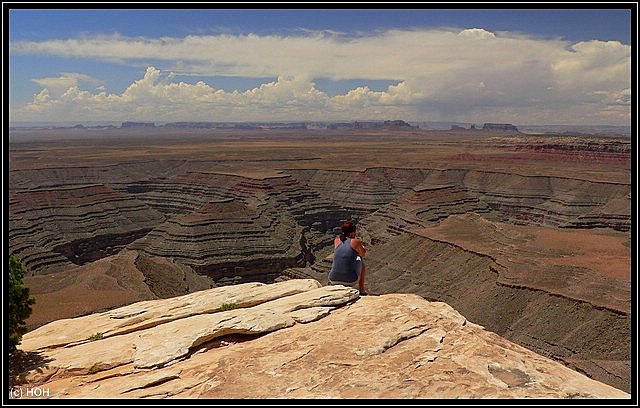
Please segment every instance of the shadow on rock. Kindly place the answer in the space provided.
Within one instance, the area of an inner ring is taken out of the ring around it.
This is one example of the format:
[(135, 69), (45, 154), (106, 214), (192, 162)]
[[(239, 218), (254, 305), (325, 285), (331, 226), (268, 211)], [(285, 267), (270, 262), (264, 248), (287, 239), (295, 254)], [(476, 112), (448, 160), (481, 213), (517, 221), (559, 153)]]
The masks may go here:
[(9, 382), (10, 387), (23, 384), (25, 383), (27, 374), (34, 371), (42, 372), (42, 369), (53, 359), (46, 359), (38, 352), (26, 352), (21, 350), (17, 350), (9, 354)]

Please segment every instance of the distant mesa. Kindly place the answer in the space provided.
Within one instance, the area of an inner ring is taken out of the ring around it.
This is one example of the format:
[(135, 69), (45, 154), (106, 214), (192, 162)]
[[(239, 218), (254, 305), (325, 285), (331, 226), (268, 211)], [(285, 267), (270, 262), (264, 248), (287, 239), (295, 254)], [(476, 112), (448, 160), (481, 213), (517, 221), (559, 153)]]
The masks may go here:
[(155, 127), (155, 123), (151, 122), (122, 122), (121, 127), (122, 128), (153, 128)]
[(455, 131), (478, 130), (496, 132), (500, 132), (521, 133), (516, 126), (512, 124), (492, 123), (485, 123), (481, 129), (477, 129), (473, 123), (469, 129), (463, 127), (459, 125), (452, 125), (450, 130)]
[(218, 128), (226, 129), (230, 128), (245, 129), (257, 129), (257, 127), (253, 125), (248, 123), (236, 124), (231, 124), (211, 122), (172, 122), (164, 125), (164, 127), (175, 128), (207, 129), (220, 129)]
[[(226, 123), (204, 122), (172, 122), (164, 125), (164, 127), (182, 128), (223, 129), (307, 129), (307, 123)], [(359, 129), (388, 129), (392, 130), (405, 129), (414, 129), (414, 126), (402, 120), (385, 120), (383, 121), (360, 121), (329, 124), (327, 127), (331, 129), (346, 128)], [(500, 132), (508, 132), (519, 133), (518, 128), (512, 124), (500, 123), (485, 123), (481, 130), (485, 131)], [(136, 122), (128, 121), (122, 123), (121, 128), (154, 128), (157, 126), (152, 122)], [(452, 125), (451, 130), (478, 130), (473, 123), (469, 129), (456, 125)]]
[(355, 122), (354, 127), (357, 128), (383, 128), (387, 129), (394, 128), (392, 129), (403, 128), (413, 128), (413, 126), (402, 120), (386, 120), (382, 123), (378, 122)]
[(402, 120), (386, 120), (384, 121), (357, 121), (353, 122), (333, 123), (328, 125), (327, 128), (332, 129), (342, 129), (346, 128), (355, 129), (412, 129), (417, 128)]
[[(430, 126), (417, 124), (413, 125), (403, 120), (373, 120), (367, 121), (327, 122), (219, 122), (185, 121), (160, 123), (150, 122), (128, 121), (121, 122), (119, 129), (144, 129), (165, 128), (198, 129), (243, 130), (307, 130), (322, 129), (337, 130), (354, 129), (377, 130), (400, 130), (425, 129)], [(450, 131), (481, 131), (521, 133), (515, 125), (506, 123), (485, 123), (479, 130), (474, 123), (468, 128), (460, 124), (451, 124)], [(96, 125), (78, 124), (65, 126), (32, 124), (27, 126), (19, 126), (20, 128), (41, 129), (62, 129), (117, 128), (117, 124), (105, 125)], [(19, 127), (12, 126), (9, 130), (15, 130)], [(439, 129), (446, 129), (445, 126)]]
[(262, 130), (285, 129), (307, 129), (307, 124), (302, 122), (298, 123), (276, 122), (262, 123), (238, 122), (240, 123), (230, 122), (172, 122), (164, 125), (164, 127), (173, 128), (207, 129), (239, 130)]
[(475, 125), (470, 125), (472, 126), (468, 129), (462, 126), (453, 124), (455, 125), (452, 125), (450, 130), (455, 131), (476, 130)]
[[(315, 129), (319, 128), (338, 129), (385, 129), (389, 130), (406, 129), (413, 129), (416, 127), (402, 120), (385, 120), (383, 121), (361, 121), (325, 124), (301, 122), (257, 122), (253, 123), (247, 122), (238, 123), (230, 122), (170, 122), (163, 125), (159, 125), (159, 127), (174, 128), (208, 129), (262, 130), (285, 129)], [(140, 122), (123, 122), (120, 128), (148, 128), (157, 127), (154, 123)]]
[(519, 131), (517, 127), (511, 124), (488, 123), (487, 123), (486, 122), (483, 126), (482, 130), (490, 131), (494, 131), (513, 132), (519, 133)]
[(368, 129), (389, 130), (410, 130), (414, 129), (429, 130), (448, 130), (457, 132), (474, 131), (481, 131), (498, 133), (527, 134), (545, 134), (575, 136), (586, 135), (629, 138), (631, 134), (631, 126), (597, 125), (522, 125), (518, 127), (508, 123), (486, 123), (480, 127), (474, 124), (461, 122), (415, 122), (410, 124), (402, 120), (372, 120), (368, 121), (351, 121), (337, 122), (315, 121), (280, 122), (221, 122), (205, 121), (155, 122), (140, 122), (136, 121), (116, 122), (85, 122), (80, 124), (69, 122), (16, 122), (10, 125), (9, 131), (26, 130), (49, 130), (72, 129), (78, 130), (93, 129), (122, 129), (126, 130), (137, 129), (203, 129), (236, 130), (319, 130), (323, 129), (336, 130)]

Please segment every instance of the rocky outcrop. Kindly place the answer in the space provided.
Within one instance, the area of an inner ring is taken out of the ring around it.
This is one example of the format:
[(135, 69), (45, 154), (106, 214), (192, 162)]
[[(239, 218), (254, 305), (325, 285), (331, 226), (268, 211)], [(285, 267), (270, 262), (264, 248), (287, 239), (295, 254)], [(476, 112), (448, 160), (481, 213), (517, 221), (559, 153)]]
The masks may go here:
[(15, 376), (10, 395), (36, 398), (27, 389), (46, 390), (46, 396), (55, 399), (88, 398), (140, 399), (223, 398), (345, 398), (364, 399), (467, 398), (630, 399), (629, 394), (594, 380), (500, 337), (471, 322), (445, 303), (428, 301), (416, 295), (398, 294), (359, 297), (357, 290), (340, 286), (322, 286), (315, 280), (290, 280), (274, 284), (250, 283), (201, 291), (170, 299), (140, 302), (101, 313), (53, 322), (25, 335), (19, 348), (32, 356), (33, 366)]

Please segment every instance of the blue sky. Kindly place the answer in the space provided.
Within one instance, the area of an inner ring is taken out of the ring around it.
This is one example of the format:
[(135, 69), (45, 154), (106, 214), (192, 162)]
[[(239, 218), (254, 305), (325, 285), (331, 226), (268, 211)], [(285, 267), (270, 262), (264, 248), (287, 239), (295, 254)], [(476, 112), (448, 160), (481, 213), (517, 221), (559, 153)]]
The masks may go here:
[(398, 119), (414, 121), (505, 122), (520, 124), (589, 124), (629, 125), (631, 104), (631, 9), (465, 9), (425, 8), (381, 9), (251, 9), (248, 3), (245, 9), (148, 9), (146, 3), (139, 9), (74, 10), (17, 8), (9, 10), (8, 33), (10, 121), (70, 121), (75, 122), (140, 120), (151, 121), (340, 120)]

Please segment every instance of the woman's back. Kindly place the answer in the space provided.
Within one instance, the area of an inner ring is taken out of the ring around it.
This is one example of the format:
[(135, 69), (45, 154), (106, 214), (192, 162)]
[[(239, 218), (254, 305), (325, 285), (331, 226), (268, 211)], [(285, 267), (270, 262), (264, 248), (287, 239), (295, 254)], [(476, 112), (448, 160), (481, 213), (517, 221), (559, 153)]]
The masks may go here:
[(358, 279), (355, 269), (356, 258), (358, 254), (351, 246), (351, 238), (348, 238), (339, 244), (334, 250), (333, 264), (328, 278), (333, 281), (350, 282), (354, 281)]

